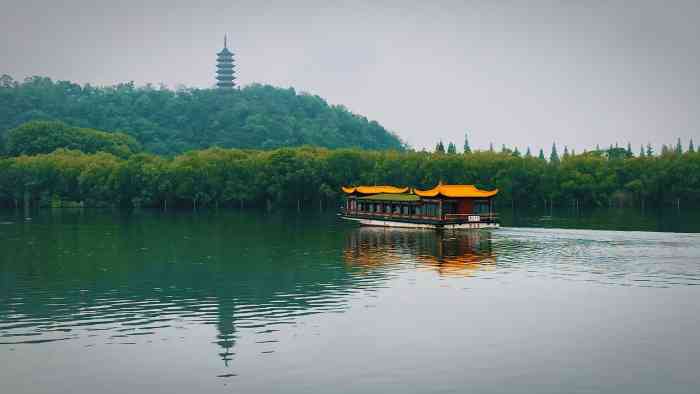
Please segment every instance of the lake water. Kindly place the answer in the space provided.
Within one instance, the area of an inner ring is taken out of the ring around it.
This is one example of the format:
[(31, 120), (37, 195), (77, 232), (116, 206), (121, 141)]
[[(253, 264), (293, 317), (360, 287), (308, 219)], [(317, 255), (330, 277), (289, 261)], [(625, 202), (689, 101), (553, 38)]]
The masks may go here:
[[(486, 231), (436, 233), (432, 231), (361, 228), (326, 214), (279, 215), (233, 211), (180, 213), (49, 210), (34, 213), (29, 221), (11, 211), (0, 214), (0, 393), (175, 393), (216, 392), (271, 393), (699, 393), (700, 384), (700, 233), (700, 221), (695, 213), (651, 215), (614, 211), (550, 217), (504, 214), (504, 224), (519, 226)], [(536, 227), (582, 227), (587, 229), (561, 229)], [(621, 232), (608, 229), (654, 230)]]

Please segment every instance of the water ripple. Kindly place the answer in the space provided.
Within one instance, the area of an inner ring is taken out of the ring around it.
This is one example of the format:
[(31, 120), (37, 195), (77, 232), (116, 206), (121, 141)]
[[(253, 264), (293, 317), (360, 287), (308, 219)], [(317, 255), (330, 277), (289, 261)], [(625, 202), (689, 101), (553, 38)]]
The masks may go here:
[[(476, 279), (498, 286), (518, 278), (542, 278), (559, 281), (576, 281), (593, 285), (662, 288), (700, 285), (700, 235), (576, 230), (505, 228), (496, 231), (444, 232), (366, 228), (345, 228), (330, 232), (315, 229), (300, 233), (280, 226), (282, 234), (257, 239), (256, 232), (229, 234), (225, 227), (213, 234), (208, 227), (183, 235), (177, 225), (162, 230), (165, 234), (135, 231), (126, 224), (110, 225), (110, 244), (104, 244), (105, 228), (77, 227), (72, 232), (62, 227), (38, 227), (28, 234), (11, 223), (2, 228), (9, 229), (10, 238), (0, 239), (0, 247), (9, 252), (0, 257), (0, 337), (3, 345), (37, 344), (90, 338), (90, 347), (96, 343), (123, 344), (146, 343), (156, 336), (161, 342), (183, 337), (166, 333), (200, 326), (217, 332), (211, 338), (221, 349), (219, 355), (227, 364), (235, 354), (230, 350), (250, 332), (256, 343), (270, 346), (263, 353), (273, 352), (282, 340), (263, 335), (286, 331), (309, 316), (345, 312), (355, 303), (369, 309), (377, 306), (379, 293), (402, 280), (417, 293), (449, 290), (469, 291)], [(12, 246), (10, 239), (34, 243), (42, 252)]]

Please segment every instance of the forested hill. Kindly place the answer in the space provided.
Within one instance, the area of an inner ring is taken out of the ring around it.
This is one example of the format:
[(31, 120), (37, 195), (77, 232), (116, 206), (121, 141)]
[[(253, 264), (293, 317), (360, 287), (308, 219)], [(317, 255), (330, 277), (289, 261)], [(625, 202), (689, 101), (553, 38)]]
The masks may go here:
[(131, 83), (107, 87), (82, 86), (74, 83), (35, 76), (19, 83), (5, 74), (0, 79), (0, 138), (9, 130), (31, 120), (60, 120), (72, 126), (122, 132), (135, 138), (147, 152), (170, 155), (213, 146), (233, 148), (268, 149), (289, 146), (314, 145), (331, 148), (354, 147), (369, 149), (404, 149), (401, 140), (376, 122), (352, 113), (342, 106), (332, 106), (318, 96), (297, 93), (294, 89), (283, 89), (265, 85), (251, 85), (239, 90), (225, 91), (213, 89), (179, 89), (175, 91), (161, 87), (136, 87)]

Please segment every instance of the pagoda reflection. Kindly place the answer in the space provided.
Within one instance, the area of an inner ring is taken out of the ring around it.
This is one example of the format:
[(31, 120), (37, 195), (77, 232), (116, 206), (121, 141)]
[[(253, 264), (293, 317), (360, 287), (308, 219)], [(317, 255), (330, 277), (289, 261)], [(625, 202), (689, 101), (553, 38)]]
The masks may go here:
[[(60, 217), (36, 215), (31, 225), (57, 226), (53, 231), (31, 233), (37, 245), (42, 245), (41, 254), (34, 248), (10, 248), (14, 241), (0, 242), (4, 247), (0, 262), (0, 344), (15, 346), (39, 341), (82, 340), (90, 343), (133, 344), (148, 347), (154, 339), (176, 340), (171, 328), (182, 329), (211, 325), (215, 332), (209, 340), (221, 364), (234, 368), (241, 339), (250, 335), (273, 337), (271, 326), (294, 324), (301, 316), (346, 311), (347, 295), (356, 290), (370, 290), (382, 287), (393, 269), (408, 264), (443, 275), (468, 276), (494, 265), (491, 244), (486, 232), (443, 232), (362, 228), (338, 232), (318, 231), (322, 224), (298, 226), (280, 215), (261, 216), (254, 213), (221, 212), (211, 216), (182, 214), (163, 216), (148, 215), (118, 217), (102, 212), (72, 214), (66, 211)], [(25, 223), (3, 229), (14, 237), (24, 237)], [(85, 219), (92, 223), (92, 231), (64, 231), (65, 227), (78, 230)], [(371, 278), (357, 274), (358, 269), (376, 270)]]
[(434, 271), (443, 276), (469, 277), (480, 271), (488, 270), (495, 266), (496, 257), (493, 253), (489, 232), (481, 231), (441, 232), (420, 230), (371, 227), (362, 227), (348, 234), (343, 254), (344, 261), (351, 266), (367, 270), (394, 265), (416, 264), (416, 268)]

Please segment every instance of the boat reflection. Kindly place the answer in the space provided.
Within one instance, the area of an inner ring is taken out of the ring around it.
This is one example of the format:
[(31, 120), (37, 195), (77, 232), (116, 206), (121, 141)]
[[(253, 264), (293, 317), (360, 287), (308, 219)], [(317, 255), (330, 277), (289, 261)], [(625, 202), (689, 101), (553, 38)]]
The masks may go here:
[(362, 227), (348, 234), (343, 254), (344, 261), (351, 266), (369, 271), (380, 267), (385, 268), (395, 265), (414, 264), (416, 268), (434, 271), (443, 276), (469, 277), (480, 271), (493, 269), (496, 262), (489, 231), (440, 232), (420, 230), (371, 227)]

